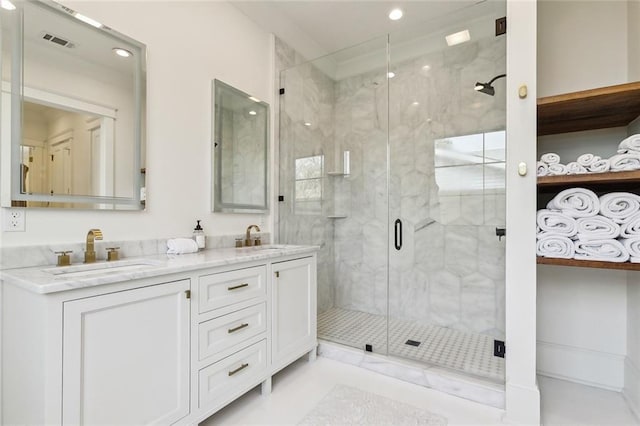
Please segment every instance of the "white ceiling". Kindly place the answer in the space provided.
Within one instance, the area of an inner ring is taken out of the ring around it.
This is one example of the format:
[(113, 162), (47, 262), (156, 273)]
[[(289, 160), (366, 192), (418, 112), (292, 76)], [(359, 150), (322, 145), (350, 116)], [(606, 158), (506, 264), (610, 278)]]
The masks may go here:
[[(295, 37), (307, 36), (310, 43), (314, 43), (319, 50), (316, 55), (329, 53), (358, 44), (376, 37), (391, 33), (403, 32), (423, 24), (436, 30), (443, 17), (482, 2), (504, 4), (504, 1), (482, 0), (434, 0), (400, 1), (372, 0), (360, 1), (338, 0), (334, 1), (314, 0), (283, 1), (279, 0), (264, 0), (260, 1), (234, 1), (233, 5), (266, 30), (274, 33), (294, 47), (302, 42)], [(399, 6), (405, 13), (400, 21), (391, 21), (388, 17), (389, 10)], [(297, 31), (285, 28), (286, 24), (293, 24)]]

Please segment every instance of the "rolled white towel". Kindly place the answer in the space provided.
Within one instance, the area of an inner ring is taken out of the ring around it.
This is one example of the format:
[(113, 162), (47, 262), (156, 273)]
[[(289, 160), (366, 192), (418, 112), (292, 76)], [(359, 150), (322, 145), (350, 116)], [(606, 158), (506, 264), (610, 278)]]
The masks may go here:
[(560, 157), (558, 154), (554, 153), (545, 153), (547, 154), (543, 154), (540, 158), (540, 161), (544, 162), (549, 165), (556, 164), (560, 163)]
[(551, 210), (556, 210), (560, 211), (566, 215), (575, 218), (596, 216), (600, 208), (600, 201), (594, 192), (588, 189), (582, 188), (570, 188), (560, 192), (547, 204), (547, 208)]
[(583, 174), (588, 173), (588, 170), (582, 165), (577, 162), (572, 162), (567, 164), (566, 169), (567, 167), (567, 174), (571, 175), (578, 174)]
[(636, 170), (640, 169), (640, 152), (630, 152), (628, 153), (618, 154), (613, 156), (609, 159), (610, 163), (610, 167), (611, 171), (627, 171)]
[(589, 153), (581, 155), (577, 159), (577, 163), (581, 165), (586, 168), (587, 168), (597, 161), (601, 160), (601, 156), (596, 156), (590, 153)]
[(609, 218), (598, 215), (591, 217), (577, 219), (577, 239), (581, 241), (595, 240), (614, 239), (620, 236), (621, 229), (619, 225)]
[(553, 176), (558, 175), (566, 175), (568, 172), (567, 166), (557, 163), (559, 164), (550, 164), (548, 165), (548, 169), (549, 175)]
[(640, 134), (635, 134), (628, 137), (622, 141), (619, 145), (618, 149), (618, 153), (626, 153), (636, 151), (640, 151)]
[(578, 229), (576, 220), (575, 219), (560, 212), (546, 209), (542, 209), (537, 212), (536, 221), (538, 227), (542, 232), (559, 236), (571, 237), (576, 235)]
[(611, 169), (611, 164), (609, 159), (602, 159), (594, 162), (587, 168), (589, 172), (598, 173), (602, 173), (607, 172)]
[(168, 246), (167, 254), (181, 254), (194, 253), (198, 251), (198, 246), (196, 242), (192, 239), (186, 238), (177, 238), (173, 239), (167, 239), (167, 248)]
[(620, 236), (624, 238), (629, 238), (640, 237), (640, 211), (631, 216), (621, 224), (621, 231)]
[(629, 253), (630, 257), (630, 261), (633, 263), (640, 263), (640, 236), (636, 236), (636, 237), (625, 239), (620, 240)]
[(601, 240), (577, 241), (575, 243), (575, 254), (574, 258), (580, 260), (591, 260), (613, 262), (625, 262), (629, 260), (629, 253), (622, 243), (614, 239), (603, 239)]
[(567, 237), (559, 236), (551, 234), (552, 235), (544, 235), (543, 233), (542, 237), (537, 240), (536, 250), (538, 256), (546, 257), (570, 259), (574, 257), (575, 251), (574, 242)]
[(601, 215), (609, 218), (620, 224), (635, 214), (640, 211), (640, 196), (634, 194), (623, 192), (607, 193), (600, 197), (600, 207), (599, 211)]
[(538, 177), (542, 176), (546, 176), (549, 174), (548, 165), (545, 163), (541, 161), (538, 161), (537, 164), (537, 175)]

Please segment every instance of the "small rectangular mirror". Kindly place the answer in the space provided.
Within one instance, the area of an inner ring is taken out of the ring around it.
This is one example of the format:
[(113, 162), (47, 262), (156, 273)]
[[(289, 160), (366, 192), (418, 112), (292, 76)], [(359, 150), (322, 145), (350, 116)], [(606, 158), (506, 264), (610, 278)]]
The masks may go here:
[(239, 90), (218, 80), (213, 80), (214, 113), (213, 126), (213, 206), (213, 212), (250, 213), (262, 213), (268, 211), (268, 158), (269, 136), (269, 105), (253, 96)]

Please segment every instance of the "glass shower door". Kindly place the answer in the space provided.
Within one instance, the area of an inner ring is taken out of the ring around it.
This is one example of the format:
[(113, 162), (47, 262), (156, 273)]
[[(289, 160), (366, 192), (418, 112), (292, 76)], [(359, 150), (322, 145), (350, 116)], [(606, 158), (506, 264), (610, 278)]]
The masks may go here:
[[(387, 247), (388, 243), (387, 158), (387, 36), (321, 58), (285, 69), (280, 75), (280, 86), (285, 92), (280, 96), (279, 193), (282, 197), (278, 205), (280, 243), (318, 245), (318, 335), (321, 339), (381, 354), (387, 354)], [(281, 45), (276, 48), (280, 63), (293, 56), (287, 46)]]
[[(496, 228), (504, 228), (505, 197), (504, 182), (506, 103), (504, 78), (494, 82), (494, 96), (474, 90), (475, 82), (485, 82), (505, 72), (506, 36), (494, 36), (494, 20), (504, 15), (504, 5), (486, 2), (449, 18), (451, 33), (467, 27), (471, 40), (457, 45), (447, 46), (444, 40), (449, 31), (441, 31), (406, 40), (401, 33), (390, 37), (390, 70), (389, 123), (390, 166), (389, 221), (391, 239), (389, 257), (389, 354), (478, 376), (498, 382), (504, 381), (504, 358), (494, 357), (494, 346), (504, 339), (504, 257), (505, 241), (497, 239)], [(470, 11), (476, 21), (467, 20)]]

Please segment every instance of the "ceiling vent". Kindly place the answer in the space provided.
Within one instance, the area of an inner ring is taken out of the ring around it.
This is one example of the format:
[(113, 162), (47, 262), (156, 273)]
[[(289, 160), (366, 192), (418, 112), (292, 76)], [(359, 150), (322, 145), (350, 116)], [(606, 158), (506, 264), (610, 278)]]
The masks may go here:
[(47, 32), (43, 32), (41, 36), (43, 40), (56, 44), (63, 47), (70, 48), (74, 48), (75, 44), (63, 38)]

